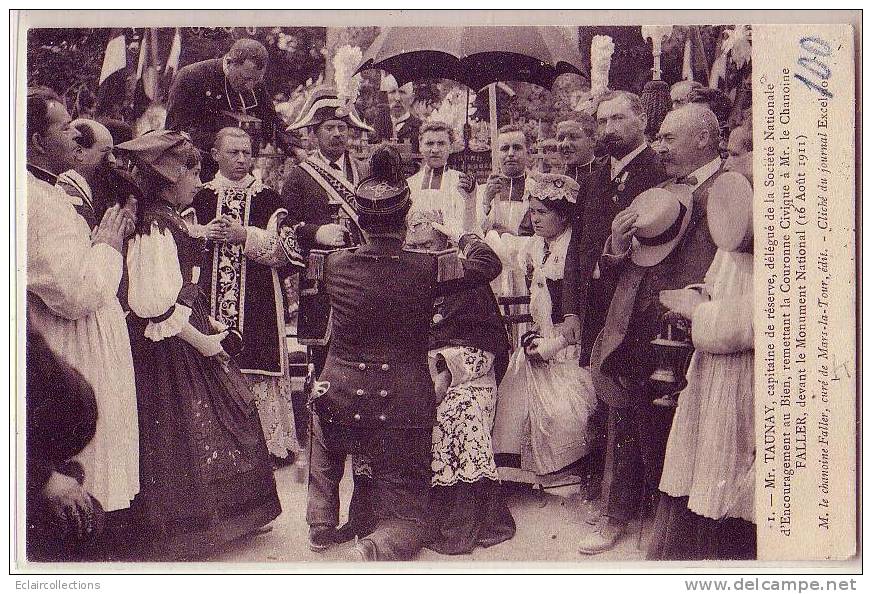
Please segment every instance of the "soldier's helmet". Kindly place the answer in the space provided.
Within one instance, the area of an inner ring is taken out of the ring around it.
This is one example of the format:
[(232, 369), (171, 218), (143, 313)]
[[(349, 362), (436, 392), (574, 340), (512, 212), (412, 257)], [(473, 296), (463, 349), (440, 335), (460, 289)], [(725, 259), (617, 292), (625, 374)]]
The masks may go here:
[(410, 190), (403, 173), (402, 159), (398, 150), (392, 145), (382, 144), (373, 151), (370, 162), (371, 175), (359, 183), (355, 192), (355, 206), (360, 227), (369, 232), (403, 230), (406, 216), (411, 206)]

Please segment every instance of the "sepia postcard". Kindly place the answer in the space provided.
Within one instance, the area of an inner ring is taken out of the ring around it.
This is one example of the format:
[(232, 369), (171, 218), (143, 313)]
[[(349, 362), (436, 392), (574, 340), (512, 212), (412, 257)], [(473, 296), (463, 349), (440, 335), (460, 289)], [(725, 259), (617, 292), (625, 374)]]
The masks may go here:
[[(860, 13), (848, 11), (53, 11), (11, 12), (13, 86), (16, 393), (11, 395), (11, 570), (37, 589), (43, 573), (387, 572), (400, 573), (517, 572), (559, 573), (857, 571), (861, 557), (861, 434), (859, 361)], [(761, 589), (745, 577), (727, 589)]]

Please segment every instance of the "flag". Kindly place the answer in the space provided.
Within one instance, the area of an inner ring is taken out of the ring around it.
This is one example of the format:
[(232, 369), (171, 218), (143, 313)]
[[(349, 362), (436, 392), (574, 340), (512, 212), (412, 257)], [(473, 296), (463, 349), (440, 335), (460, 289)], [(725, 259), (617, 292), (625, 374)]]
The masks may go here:
[(149, 29), (144, 31), (141, 42), (137, 67), (131, 83), (133, 99), (129, 119), (134, 120), (140, 117), (153, 102), (158, 99), (159, 77), (157, 63), (157, 38), (155, 29)]
[(98, 115), (115, 115), (123, 105), (125, 96), (125, 73), (127, 65), (126, 56), (126, 42), (122, 29), (111, 29), (110, 37), (105, 50), (98, 86), (96, 111)]
[(164, 70), (161, 83), (161, 94), (165, 97), (168, 93), (173, 80), (178, 70), (181, 50), (181, 37), (179, 28), (175, 28), (175, 32), (173, 38), (168, 58)]

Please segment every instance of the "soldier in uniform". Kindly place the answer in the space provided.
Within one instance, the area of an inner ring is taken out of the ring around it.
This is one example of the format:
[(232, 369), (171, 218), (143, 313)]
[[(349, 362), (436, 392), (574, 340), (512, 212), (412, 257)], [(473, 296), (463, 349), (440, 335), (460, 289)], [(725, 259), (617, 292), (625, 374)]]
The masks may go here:
[(455, 252), (436, 255), (403, 250), (410, 190), (402, 176), (402, 161), (395, 147), (380, 147), (372, 157), (374, 176), (362, 182), (356, 190), (355, 207), (366, 242), (362, 247), (311, 255), (307, 275), (315, 281), (319, 294), (328, 295), (332, 309), (332, 336), (324, 370), (313, 394), (314, 415), (307, 512), (311, 542), (328, 546), (336, 532), (339, 516), (338, 487), (348, 453), (355, 455), (367, 468), (357, 470), (368, 476), (363, 497), (366, 516), (359, 524), (368, 526), (351, 553), (356, 560), (402, 560), (412, 558), (432, 535), (428, 512), (431, 475), (431, 435), (437, 401), (428, 367), (428, 334), (435, 298), (491, 282), (501, 271), (499, 259), (484, 242), (468, 234), (458, 242), (464, 259)]
[[(289, 126), (287, 130), (310, 129), (315, 137), (317, 149), (315, 153), (288, 172), (282, 191), (282, 199), (289, 213), (284, 223), (294, 228), (304, 254), (313, 249), (332, 249), (360, 245), (362, 238), (354, 205), (354, 188), (367, 174), (348, 152), (348, 127), (354, 127), (368, 131), (372, 131), (359, 117), (352, 106), (346, 106), (333, 88), (322, 86), (313, 90), (302, 110), (300, 118)], [(301, 275), (299, 289), (299, 307), (298, 338), (300, 343), (311, 347), (317, 373), (322, 369), (329, 337), (329, 299), (324, 295), (315, 295), (313, 283)]]

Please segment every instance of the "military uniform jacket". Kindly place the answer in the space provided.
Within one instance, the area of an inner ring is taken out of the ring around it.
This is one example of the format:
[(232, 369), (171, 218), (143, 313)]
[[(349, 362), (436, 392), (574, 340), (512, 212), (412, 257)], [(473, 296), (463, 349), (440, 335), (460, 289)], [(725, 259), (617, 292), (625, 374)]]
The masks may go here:
[[(346, 152), (345, 157), (345, 177), (337, 176), (324, 160), (315, 155), (289, 171), (284, 182), (281, 197), (289, 213), (283, 224), (294, 227), (297, 239), (304, 256), (312, 249), (326, 249), (315, 242), (315, 234), (320, 226), (330, 223), (344, 224), (349, 230), (349, 242), (351, 246), (362, 244), (362, 234), (357, 224), (352, 205), (354, 188), (366, 176), (360, 165)], [(329, 300), (325, 294), (317, 294), (311, 281), (300, 275), (299, 296), (298, 340), (303, 344), (325, 346), (329, 339), (330, 326), (329, 321), (330, 311)]]
[(271, 141), (275, 133), (283, 131), (284, 125), (263, 85), (257, 86), (253, 91), (238, 93), (231, 87), (224, 74), (222, 59), (218, 58), (199, 62), (181, 68), (175, 77), (168, 96), (166, 128), (186, 132), (191, 135), (193, 142), (200, 150), (208, 152), (212, 148), (215, 134), (223, 127), (239, 125), (223, 112), (231, 112), (255, 117), (261, 120), (258, 137)]
[(603, 325), (608, 307), (615, 287), (616, 277), (602, 270), (600, 279), (592, 283), (592, 276), (603, 249), (605, 242), (611, 233), (611, 225), (614, 218), (620, 211), (628, 207), (637, 195), (665, 181), (667, 176), (656, 153), (647, 147), (633, 159), (616, 178), (612, 180), (609, 159), (598, 161), (590, 175), (579, 183), (581, 187), (572, 237), (567, 253), (564, 276), (562, 303), (565, 307), (565, 314), (577, 314), (582, 327), (581, 348), (581, 364), (587, 364), (593, 342)]
[(435, 421), (436, 402), (428, 366), (428, 335), (435, 298), (477, 286), (485, 286), (501, 272), (501, 265), (497, 256), (483, 241), (466, 237), (460, 243), (466, 258), (460, 259), (455, 253), (441, 256), (403, 250), (399, 240), (378, 239), (372, 244), (332, 253), (324, 258), (323, 267), (310, 265), (309, 275), (320, 276), (317, 282), (320, 290), (329, 296), (333, 319), (333, 330), (325, 367), (319, 380), (329, 382), (329, 389), (316, 402), (316, 409), (322, 421), (371, 428), (430, 428)]

